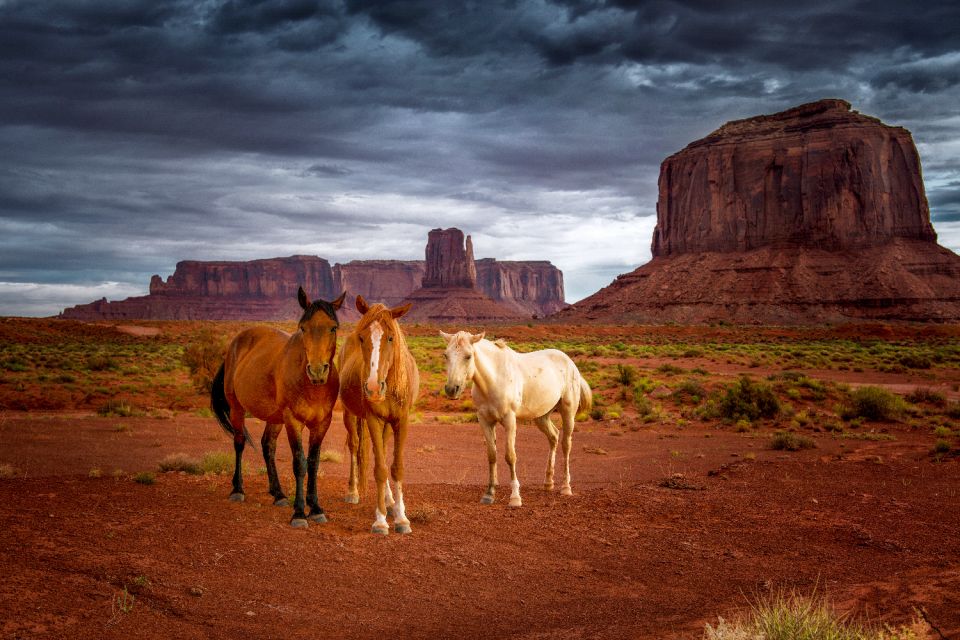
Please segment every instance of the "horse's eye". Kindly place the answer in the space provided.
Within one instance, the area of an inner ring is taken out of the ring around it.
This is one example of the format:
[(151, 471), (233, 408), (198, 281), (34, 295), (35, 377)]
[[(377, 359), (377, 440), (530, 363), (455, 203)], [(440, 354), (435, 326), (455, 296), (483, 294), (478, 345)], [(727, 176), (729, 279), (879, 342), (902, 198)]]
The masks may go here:
[(360, 337), (359, 340), (361, 344), (364, 343), (364, 338), (362, 337)]
[(470, 360), (472, 356), (470, 355), (466, 355), (464, 359), (466, 360)]
[(331, 333), (336, 333), (337, 331), (337, 327), (335, 326), (331, 328)]
[(388, 337), (388, 342), (393, 342), (393, 337), (391, 336), (392, 337)]

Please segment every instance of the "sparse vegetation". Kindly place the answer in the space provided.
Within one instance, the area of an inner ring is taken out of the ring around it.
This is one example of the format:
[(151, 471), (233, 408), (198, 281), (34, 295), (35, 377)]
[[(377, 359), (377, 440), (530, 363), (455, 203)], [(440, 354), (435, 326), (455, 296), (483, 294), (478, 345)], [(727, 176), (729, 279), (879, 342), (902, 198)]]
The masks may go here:
[(120, 400), (112, 399), (101, 405), (97, 410), (97, 414), (106, 417), (133, 417), (143, 415), (143, 412), (130, 404), (125, 400)]
[(780, 403), (770, 386), (766, 384), (757, 382), (747, 376), (741, 376), (737, 383), (727, 388), (719, 403), (718, 407), (721, 417), (731, 420), (745, 419), (752, 421), (762, 418), (774, 418), (780, 411)]
[(771, 439), (770, 447), (775, 450), (798, 451), (798, 450), (814, 448), (816, 446), (814, 441), (810, 437), (786, 431), (779, 430), (774, 433)]
[(193, 475), (199, 475), (203, 473), (202, 465), (200, 461), (183, 453), (176, 453), (166, 456), (159, 464), (159, 470), (164, 473), (173, 472), (184, 472)]
[(215, 376), (223, 361), (227, 343), (225, 337), (216, 333), (204, 327), (184, 349), (181, 359), (182, 364), (188, 368), (194, 386), (200, 393), (208, 394)]
[(753, 604), (749, 615), (738, 621), (730, 622), (720, 618), (716, 625), (706, 624), (703, 640), (920, 640), (924, 637), (914, 628), (920, 626), (893, 628), (867, 625), (837, 614), (823, 597), (805, 597), (792, 593), (787, 595), (782, 592)]
[(854, 418), (863, 418), (874, 421), (894, 421), (902, 415), (905, 408), (903, 400), (898, 396), (884, 389), (873, 386), (863, 386), (850, 393), (849, 404), (841, 410), (841, 417), (846, 420)]
[(917, 387), (910, 394), (906, 395), (904, 399), (909, 402), (916, 404), (928, 404), (937, 407), (945, 407), (947, 404), (946, 396), (942, 393), (929, 388)]
[(637, 376), (636, 371), (632, 366), (619, 364), (617, 366), (617, 375), (616, 379), (619, 384), (623, 386), (631, 386), (634, 382)]
[(14, 477), (18, 474), (17, 470), (13, 465), (4, 463), (5, 464), (0, 464), (0, 479), (9, 479)]
[(226, 452), (208, 452), (203, 457), (200, 464), (203, 473), (220, 474), (231, 472), (235, 461), (235, 454)]
[(144, 485), (153, 485), (156, 480), (155, 474), (151, 472), (143, 471), (145, 472), (139, 472), (133, 476), (134, 482)]

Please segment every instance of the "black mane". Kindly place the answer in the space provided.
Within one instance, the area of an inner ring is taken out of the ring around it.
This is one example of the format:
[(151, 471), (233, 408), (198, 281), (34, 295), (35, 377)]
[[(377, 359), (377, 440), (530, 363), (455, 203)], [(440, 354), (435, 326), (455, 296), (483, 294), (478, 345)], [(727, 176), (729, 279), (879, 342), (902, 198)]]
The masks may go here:
[(320, 299), (316, 299), (310, 303), (304, 312), (299, 322), (302, 323), (311, 319), (313, 315), (319, 311), (322, 311), (339, 325), (339, 321), (337, 317), (335, 308), (333, 307), (331, 303)]

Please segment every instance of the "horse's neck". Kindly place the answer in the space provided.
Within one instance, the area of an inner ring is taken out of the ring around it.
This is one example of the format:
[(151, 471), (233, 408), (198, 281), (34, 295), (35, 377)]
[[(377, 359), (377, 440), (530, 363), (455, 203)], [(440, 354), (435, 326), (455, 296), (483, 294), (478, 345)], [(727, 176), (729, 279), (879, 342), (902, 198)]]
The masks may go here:
[(495, 387), (500, 376), (499, 368), (502, 363), (502, 354), (500, 349), (486, 340), (482, 340), (475, 346), (475, 371), (472, 382), (485, 397), (489, 397), (489, 392), (491, 388)]

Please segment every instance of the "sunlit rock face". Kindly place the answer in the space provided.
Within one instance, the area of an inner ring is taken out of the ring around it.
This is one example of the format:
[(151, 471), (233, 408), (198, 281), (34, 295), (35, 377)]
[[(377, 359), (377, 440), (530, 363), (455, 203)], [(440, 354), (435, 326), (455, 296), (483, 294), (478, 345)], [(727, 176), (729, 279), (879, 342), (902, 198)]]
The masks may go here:
[(656, 226), (652, 243), (653, 260), (559, 315), (570, 320), (783, 323), (797, 324), (858, 319), (945, 321), (960, 319), (960, 257), (937, 244), (924, 191), (919, 158), (910, 133), (854, 111), (844, 100), (822, 100), (777, 113), (730, 122), (666, 159), (661, 166)]

